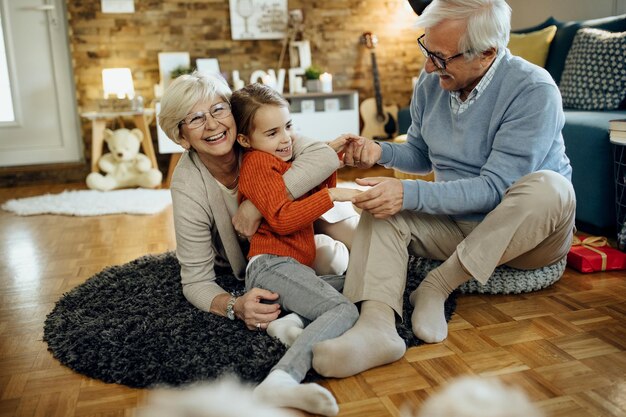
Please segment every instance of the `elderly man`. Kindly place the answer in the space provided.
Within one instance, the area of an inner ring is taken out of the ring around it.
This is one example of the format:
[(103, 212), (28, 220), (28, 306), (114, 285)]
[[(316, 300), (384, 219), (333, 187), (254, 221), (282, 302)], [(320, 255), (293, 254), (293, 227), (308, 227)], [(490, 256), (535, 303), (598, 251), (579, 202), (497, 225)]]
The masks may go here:
[(412, 295), (412, 328), (416, 336), (428, 343), (441, 342), (448, 336), (443, 304), (452, 291), (472, 277), (485, 284), (498, 265), (504, 264), (521, 269), (534, 269), (558, 262), (568, 253), (574, 228), (575, 196), (570, 182), (571, 170), (561, 133), (564, 121), (559, 90), (546, 71), (511, 54), (506, 47), (510, 29), (510, 9), (504, 0), (434, 0), (418, 19), (425, 32), (418, 40), (418, 46), (427, 59), (414, 91), (411, 103), (411, 124), (405, 144), (381, 143), (363, 139), (347, 145), (345, 162), (365, 169), (376, 163), (412, 173), (435, 172), (435, 182), (374, 178), (360, 180), (360, 184), (374, 186), (353, 200), (364, 212), (355, 236), (344, 292), (355, 303), (361, 303), (360, 318), (353, 328), (340, 337), (315, 345), (313, 366), (322, 375), (340, 377), (348, 376), (401, 358), (407, 348), (395, 329), (395, 319), (401, 316), (409, 253), (442, 261), (442, 265), (431, 271)]

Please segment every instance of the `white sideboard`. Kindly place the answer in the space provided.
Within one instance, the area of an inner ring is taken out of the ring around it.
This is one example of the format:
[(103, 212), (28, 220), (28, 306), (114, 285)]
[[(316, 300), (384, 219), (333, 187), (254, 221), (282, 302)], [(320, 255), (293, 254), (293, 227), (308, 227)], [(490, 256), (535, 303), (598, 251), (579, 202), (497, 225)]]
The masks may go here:
[(345, 133), (360, 134), (358, 92), (354, 90), (340, 90), (328, 93), (287, 94), (283, 96), (290, 102), (290, 109), (295, 131), (305, 136), (322, 141), (329, 141)]

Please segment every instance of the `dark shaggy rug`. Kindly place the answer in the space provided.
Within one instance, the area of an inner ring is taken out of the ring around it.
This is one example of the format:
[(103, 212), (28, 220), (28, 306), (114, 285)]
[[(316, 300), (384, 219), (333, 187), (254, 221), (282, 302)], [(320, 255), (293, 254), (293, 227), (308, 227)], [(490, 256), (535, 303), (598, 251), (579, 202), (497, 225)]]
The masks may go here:
[[(173, 252), (155, 256), (149, 255), (120, 266), (109, 267), (92, 277), (63, 296), (45, 320), (44, 339), (55, 358), (76, 372), (107, 382), (123, 384), (132, 387), (146, 387), (158, 385), (176, 386), (202, 380), (211, 380), (225, 373), (235, 374), (245, 381), (260, 382), (285, 352), (285, 346), (266, 334), (247, 330), (241, 320), (232, 321), (195, 309), (183, 296), (179, 279), (180, 267)], [(408, 296), (417, 286), (427, 272), (419, 259), (411, 257), (404, 305), (410, 307)], [(410, 330), (410, 308), (404, 311), (404, 323), (398, 323), (398, 332), (410, 347), (421, 343)], [(220, 271), (218, 283), (228, 291), (243, 292), (243, 285), (228, 271)], [(454, 294), (446, 303), (446, 315), (449, 320), (456, 306)], [(306, 380), (313, 380), (319, 377), (312, 370)]]

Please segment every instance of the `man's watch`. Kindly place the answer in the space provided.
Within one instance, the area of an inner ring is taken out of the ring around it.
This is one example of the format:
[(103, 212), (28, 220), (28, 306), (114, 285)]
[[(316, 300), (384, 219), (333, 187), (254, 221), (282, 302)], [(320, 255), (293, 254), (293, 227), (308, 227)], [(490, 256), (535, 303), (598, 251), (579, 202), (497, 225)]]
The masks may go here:
[(235, 320), (235, 315), (234, 306), (237, 299), (238, 298), (233, 295), (231, 295), (226, 307), (226, 314), (227, 318), (231, 320)]

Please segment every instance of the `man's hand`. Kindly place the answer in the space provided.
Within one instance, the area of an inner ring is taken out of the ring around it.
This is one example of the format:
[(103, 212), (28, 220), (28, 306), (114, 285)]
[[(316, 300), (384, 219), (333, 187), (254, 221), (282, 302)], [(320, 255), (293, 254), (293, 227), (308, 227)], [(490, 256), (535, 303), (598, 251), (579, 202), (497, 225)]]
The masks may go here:
[(362, 179), (356, 179), (357, 184), (367, 186), (373, 187), (362, 192), (352, 199), (353, 204), (360, 209), (366, 210), (372, 214), (375, 218), (387, 218), (397, 213), (402, 209), (403, 197), (403, 187), (401, 181), (397, 179), (388, 177), (373, 177)]
[(346, 163), (345, 154), (346, 148), (350, 146), (350, 144), (355, 143), (361, 143), (367, 140), (366, 138), (357, 135), (351, 134), (343, 134), (334, 140), (327, 143), (331, 148), (336, 151), (341, 162), (340, 167), (341, 168), (347, 165), (354, 166), (352, 162), (350, 164)]
[(242, 237), (251, 238), (256, 232), (262, 220), (262, 215), (250, 200), (244, 200), (239, 206), (235, 215), (232, 220), (232, 223), (237, 233)]
[(375, 164), (378, 162), (382, 154), (382, 150), (379, 144), (372, 140), (361, 137), (356, 138), (358, 139), (351, 139), (347, 140), (344, 149), (345, 154), (343, 159), (345, 166), (354, 166), (363, 169), (371, 168)]

